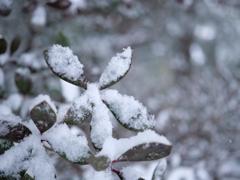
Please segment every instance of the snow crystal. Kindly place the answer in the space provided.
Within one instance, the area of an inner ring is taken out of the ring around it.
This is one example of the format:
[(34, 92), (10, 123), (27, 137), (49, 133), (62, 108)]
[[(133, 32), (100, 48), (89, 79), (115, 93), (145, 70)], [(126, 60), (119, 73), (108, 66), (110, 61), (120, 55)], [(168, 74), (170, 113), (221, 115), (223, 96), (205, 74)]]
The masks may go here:
[(27, 138), (16, 146), (14, 146), (7, 151), (5, 151), (5, 153), (0, 156), (0, 172), (3, 173), (4, 176), (12, 176), (18, 179), (20, 179), (20, 175), (18, 173), (22, 171), (27, 169), (29, 165), (29, 163), (26, 159), (31, 155), (32, 145), (33, 147), (34, 138), (30, 137), (28, 138)]
[(97, 156), (105, 155), (105, 156), (109, 157), (112, 161), (117, 159), (118, 158), (127, 151), (135, 146), (146, 143), (157, 142), (155, 143), (160, 143), (168, 145), (171, 145), (171, 143), (163, 136), (158, 135), (158, 134), (151, 130), (145, 130), (144, 132), (140, 132), (135, 136), (128, 138), (118, 139), (120, 140), (115, 139), (111, 137), (108, 137), (105, 141), (103, 145), (103, 149), (101, 150)]
[(46, 22), (46, 12), (44, 7), (42, 6), (37, 6), (37, 7), (34, 11), (32, 15), (32, 17), (30, 21), (31, 23), (32, 24), (36, 26), (41, 26), (41, 27), (45, 26)]
[(8, 115), (0, 114), (0, 120), (5, 121), (4, 126), (0, 126), (0, 136), (3, 136), (9, 133), (10, 130), (6, 127), (9, 126), (14, 126), (18, 124), (19, 123), (21, 123), (21, 121), (20, 117), (16, 116), (12, 114), (6, 114)]
[(50, 66), (55, 73), (59, 74), (64, 77), (75, 81), (80, 78), (83, 73), (83, 66), (78, 59), (78, 57), (74, 55), (73, 54), (71, 49), (67, 47), (63, 47), (60, 45), (55, 45), (49, 49), (47, 53), (48, 59), (47, 61)]
[(61, 124), (57, 126), (52, 128), (48, 131), (43, 134), (43, 139), (49, 142), (53, 149), (55, 151), (61, 154), (64, 154), (70, 161), (77, 162), (81, 161), (81, 158), (85, 158), (89, 157), (89, 153), (88, 155), (89, 150), (86, 138), (81, 136), (76, 136), (72, 135), (70, 130), (66, 124)]
[(137, 179), (141, 178), (141, 174), (134, 169), (135, 168), (129, 167), (124, 167), (121, 171), (122, 175), (124, 179), (125, 180), (139, 180)]
[(35, 106), (43, 102), (44, 101), (46, 101), (50, 106), (55, 113), (57, 112), (56, 108), (54, 104), (51, 100), (49, 96), (47, 95), (43, 95), (42, 94), (38, 95), (34, 100), (33, 99), (29, 106), (29, 110), (31, 111)]
[(112, 125), (108, 115), (108, 110), (104, 103), (103, 103), (101, 99), (98, 85), (94, 84), (88, 84), (86, 95), (87, 95), (90, 102), (94, 104), (92, 116), (91, 127), (92, 127), (91, 132), (91, 137), (92, 141), (97, 148), (101, 148), (103, 143), (107, 137), (111, 136), (112, 134)]
[(129, 70), (131, 63), (132, 51), (130, 47), (127, 48), (122, 50), (125, 50), (121, 53), (117, 53), (117, 55), (111, 59), (108, 65), (102, 74), (99, 81), (100, 81), (100, 85), (101, 87), (116, 81), (121, 77)]
[(106, 90), (102, 93), (102, 97), (105, 102), (110, 105), (110, 110), (114, 112), (117, 117), (117, 118), (121, 123), (126, 125), (130, 127), (130, 128), (139, 129), (143, 129), (152, 128), (154, 127), (156, 122), (153, 115), (150, 115), (145, 107), (131, 96), (123, 95), (119, 94), (118, 91), (114, 90)]

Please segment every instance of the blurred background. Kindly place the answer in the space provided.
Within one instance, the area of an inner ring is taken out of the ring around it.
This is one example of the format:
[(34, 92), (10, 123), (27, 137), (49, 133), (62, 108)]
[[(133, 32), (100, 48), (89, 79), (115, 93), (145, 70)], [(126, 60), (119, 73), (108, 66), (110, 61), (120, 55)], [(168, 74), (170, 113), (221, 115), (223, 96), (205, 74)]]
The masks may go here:
[[(111, 88), (117, 89), (120, 93), (132, 96), (144, 104), (157, 119), (156, 131), (169, 139), (174, 146), (171, 154), (167, 159), (168, 165), (163, 180), (240, 180), (240, 0), (88, 0), (24, 0), (18, 1), (0, 0), (0, 113), (8, 114), (13, 113), (21, 116), (23, 120), (29, 120), (28, 104), (30, 100), (40, 94), (49, 94), (59, 109), (71, 102), (84, 91), (60, 80), (47, 67), (42, 52), (56, 43), (65, 46), (69, 46), (78, 57), (84, 66), (85, 75), (89, 81), (93, 82), (97, 81), (110, 59), (124, 48), (131, 46), (133, 50), (133, 61), (131, 69), (125, 78)], [(53, 158), (59, 179), (82, 179), (90, 167), (73, 165), (53, 154)], [(133, 163), (143, 174), (143, 178), (150, 179), (157, 162)], [(114, 138), (128, 137), (136, 134), (121, 127), (113, 117)], [(73, 133), (88, 135), (89, 121), (78, 126), (72, 127)], [(17, 84), (21, 81), (27, 82), (23, 88)]]

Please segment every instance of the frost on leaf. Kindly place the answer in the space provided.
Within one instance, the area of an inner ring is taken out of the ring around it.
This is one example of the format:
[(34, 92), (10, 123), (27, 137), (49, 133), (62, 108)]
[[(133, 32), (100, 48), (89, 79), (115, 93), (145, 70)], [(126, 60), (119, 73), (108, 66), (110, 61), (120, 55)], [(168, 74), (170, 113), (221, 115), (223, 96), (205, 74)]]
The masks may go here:
[(119, 139), (119, 140), (115, 139), (111, 137), (107, 138), (103, 145), (103, 147), (101, 151), (96, 155), (98, 156), (105, 156), (109, 157), (112, 161), (116, 160), (117, 161), (139, 161), (154, 160), (167, 156), (170, 152), (172, 147), (170, 142), (163, 136), (158, 135), (158, 134), (151, 130), (147, 130), (143, 132), (140, 132), (135, 136), (128, 138)]
[(78, 98), (77, 98), (75, 102), (71, 104), (70, 108), (68, 109), (67, 113), (64, 118), (64, 122), (66, 122), (68, 124), (81, 124), (88, 116), (92, 110), (91, 104), (90, 103), (85, 95), (82, 96)]
[(0, 155), (4, 153), (5, 151), (9, 149), (13, 146), (14, 146), (13, 142), (5, 140), (1, 140), (0, 138)]
[(107, 90), (103, 92), (102, 97), (103, 100), (106, 104), (115, 117), (120, 123), (122, 125), (126, 128), (130, 130), (138, 131), (142, 131), (146, 129), (153, 129), (155, 125), (156, 122), (153, 115), (151, 115), (143, 105), (137, 101), (132, 97), (124, 95), (119, 94), (116, 90)]
[(44, 55), (46, 62), (53, 73), (54, 73), (59, 77), (64, 80), (75, 85), (82, 87), (86, 89), (86, 84), (85, 80), (83, 76), (83, 66), (80, 61), (79, 61), (77, 56), (73, 55), (72, 50), (67, 47), (63, 47), (60, 45), (55, 45), (49, 49), (44, 51)]
[(21, 123), (21, 119), (17, 116), (9, 114), (10, 115), (0, 115), (0, 139), (3, 139), (17, 142), (27, 136), (31, 134), (31, 132), (26, 126)]
[(42, 133), (46, 131), (52, 127), (56, 121), (57, 117), (56, 116), (56, 110), (55, 106), (51, 103), (49, 96), (45, 95), (39, 95), (32, 103), (30, 110), (30, 115), (32, 119), (40, 131)]
[(126, 75), (129, 70), (131, 66), (132, 51), (130, 47), (127, 48), (122, 50), (125, 50), (121, 53), (117, 53), (117, 55), (111, 59), (108, 65), (102, 74), (99, 81), (100, 81), (100, 89), (104, 89), (111, 86), (119, 81)]
[(32, 146), (33, 142), (31, 137), (30, 137), (28, 138), (27, 138), (23, 141), (17, 145), (6, 151), (5, 152), (5, 153), (0, 156), (0, 180), (1, 178), (1, 177), (5, 177), (19, 179), (21, 177), (19, 173), (23, 172), (28, 169), (29, 165), (29, 160), (32, 154)]
[(61, 124), (56, 127), (55, 127), (48, 131), (43, 134), (43, 139), (44, 139), (51, 145), (52, 149), (56, 152), (61, 156), (71, 162), (79, 164), (87, 164), (85, 160), (85, 159), (90, 157), (93, 156), (93, 155), (88, 146), (86, 138), (81, 136), (75, 136), (71, 134), (70, 130), (66, 124)]

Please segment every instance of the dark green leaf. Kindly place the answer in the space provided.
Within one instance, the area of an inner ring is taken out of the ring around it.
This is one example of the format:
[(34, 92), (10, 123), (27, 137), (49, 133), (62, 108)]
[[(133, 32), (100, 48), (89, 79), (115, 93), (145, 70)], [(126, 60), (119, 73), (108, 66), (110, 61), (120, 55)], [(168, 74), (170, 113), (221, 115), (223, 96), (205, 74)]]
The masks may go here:
[(60, 78), (70, 83), (83, 88), (86, 89), (87, 89), (87, 82), (85, 78), (86, 77), (81, 76), (80, 78), (79, 76), (77, 80), (73, 80), (65, 77), (64, 74), (62, 74), (55, 72), (54, 68), (50, 66), (52, 65), (49, 64), (49, 61), (48, 50), (44, 50), (43, 52), (44, 56), (45, 59), (47, 64), (53, 73), (59, 77)]
[(155, 160), (166, 157), (167, 156), (170, 154), (172, 147), (173, 146), (163, 144), (161, 143), (151, 142), (153, 143), (147, 143), (136, 146), (126, 152), (118, 158), (118, 161), (146, 161)]
[(20, 92), (25, 95), (26, 94), (30, 93), (32, 86), (32, 81), (31, 77), (30, 70), (26, 68), (18, 68), (15, 73), (15, 82)]
[(56, 43), (57, 44), (59, 44), (64, 47), (69, 47), (70, 45), (69, 39), (61, 32), (59, 32), (57, 36)]
[(110, 62), (106, 68), (103, 72), (99, 80), (100, 90), (107, 88), (115, 84), (120, 81), (123, 77), (125, 77), (128, 72), (130, 69), (132, 61), (132, 51), (130, 47), (127, 48), (123, 50), (125, 51), (123, 53), (119, 53), (115, 56), (117, 57), (113, 57)]
[(27, 136), (31, 134), (31, 132), (27, 127), (22, 124), (11, 121), (3, 120), (5, 119), (0, 119), (0, 126), (2, 130), (2, 132), (0, 132), (0, 139), (3, 139), (12, 141), (17, 142)]
[(87, 159), (86, 161), (97, 171), (101, 171), (105, 170), (110, 166), (111, 162), (108, 158), (109, 157), (104, 156), (101, 156), (97, 157), (92, 157)]
[(1, 175), (1, 172), (0, 174), (0, 180), (18, 180), (18, 178), (11, 176), (5, 176)]
[(22, 176), (21, 180), (33, 180), (35, 179), (28, 174), (26, 172), (23, 177)]
[(21, 37), (18, 35), (16, 35), (12, 41), (10, 49), (10, 53), (11, 55), (15, 52), (16, 52), (20, 45), (21, 41)]
[(0, 54), (2, 54), (6, 52), (7, 48), (7, 44), (6, 40), (2, 37), (0, 39)]
[(63, 10), (68, 8), (71, 4), (72, 3), (68, 0), (58, 0), (54, 2), (48, 2), (47, 5), (54, 8)]
[(46, 131), (52, 127), (56, 121), (56, 114), (49, 104), (45, 101), (43, 101), (37, 105), (30, 111), (30, 115), (32, 119), (40, 131), (42, 133)]
[(14, 146), (14, 143), (10, 141), (5, 140), (1, 140), (0, 138), (0, 155), (4, 153), (5, 151), (9, 149), (13, 146)]

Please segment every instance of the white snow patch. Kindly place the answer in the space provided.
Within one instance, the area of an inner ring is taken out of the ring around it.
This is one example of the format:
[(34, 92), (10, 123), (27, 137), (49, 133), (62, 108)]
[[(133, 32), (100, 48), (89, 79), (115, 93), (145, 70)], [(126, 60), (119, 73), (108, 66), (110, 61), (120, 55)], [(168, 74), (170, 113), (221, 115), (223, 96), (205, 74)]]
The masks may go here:
[(171, 172), (169, 175), (166, 179), (167, 180), (183, 180), (181, 179), (188, 180), (194, 180), (196, 179), (194, 174), (194, 170), (193, 168), (185, 167), (181, 167), (177, 168), (172, 171)]
[(78, 57), (74, 55), (71, 49), (67, 47), (63, 47), (60, 45), (54, 45), (47, 51), (48, 60), (47, 60), (50, 66), (53, 70), (55, 73), (59, 74), (64, 77), (71, 80), (75, 81), (80, 78), (83, 73), (83, 66), (78, 59)]
[(4, 104), (0, 104), (0, 114), (5, 114), (3, 115), (12, 114), (12, 112), (9, 106), (8, 106)]
[(54, 104), (51, 100), (49, 96), (47, 95), (43, 95), (42, 94), (38, 95), (35, 99), (33, 99), (29, 106), (29, 110), (31, 111), (35, 106), (43, 102), (44, 101), (46, 101), (50, 106), (52, 110), (56, 113), (57, 113), (57, 110)]
[(16, 93), (13, 94), (11, 94), (4, 102), (3, 100), (3, 104), (7, 105), (7, 106), (16, 111), (17, 110), (19, 109), (22, 103), (23, 98), (20, 94)]
[(30, 21), (31, 24), (37, 26), (44, 27), (46, 24), (46, 11), (44, 7), (42, 6), (37, 6), (37, 7), (33, 12), (32, 17)]
[(101, 75), (99, 82), (100, 82), (100, 86), (104, 86), (111, 83), (116, 81), (126, 73), (129, 69), (131, 64), (132, 52), (131, 48), (129, 47), (128, 47), (121, 53), (117, 53), (117, 55), (111, 59), (108, 65)]
[(112, 137), (108, 137), (105, 141), (103, 145), (103, 149), (96, 155), (99, 156), (103, 155), (109, 157), (112, 161), (117, 159), (118, 158), (127, 151), (135, 146), (146, 143), (151, 143), (153, 142), (160, 143), (168, 145), (172, 145), (171, 144), (164, 136), (159, 135), (153, 131), (151, 130), (145, 130), (144, 132), (140, 132), (135, 136), (129, 138), (125, 138), (121, 139), (118, 140)]
[(18, 124), (18, 123), (22, 123), (22, 122), (21, 118), (15, 115), (11, 114), (3, 115), (5, 114), (0, 114), (0, 120), (5, 121), (4, 125), (1, 125), (0, 128), (0, 136), (3, 136), (9, 133), (10, 130), (9, 130), (8, 126), (14, 126)]
[(114, 180), (114, 179), (110, 170), (102, 171), (95, 171), (93, 170), (88, 178), (84, 179), (86, 180), (90, 180), (88, 179), (95, 180)]
[(134, 168), (130, 167), (125, 167), (119, 172), (121, 172), (124, 179), (125, 180), (137, 180), (142, 177), (141, 173), (137, 172)]
[(87, 144), (88, 143), (86, 138), (82, 136), (74, 136), (66, 124), (61, 124), (57, 126), (52, 128), (48, 131), (46, 132), (42, 135), (43, 139), (49, 142), (53, 149), (55, 151), (61, 154), (65, 154), (67, 158), (71, 161), (76, 162), (80, 161), (81, 158), (85, 158), (89, 157), (88, 150), (89, 152), (89, 148)]

